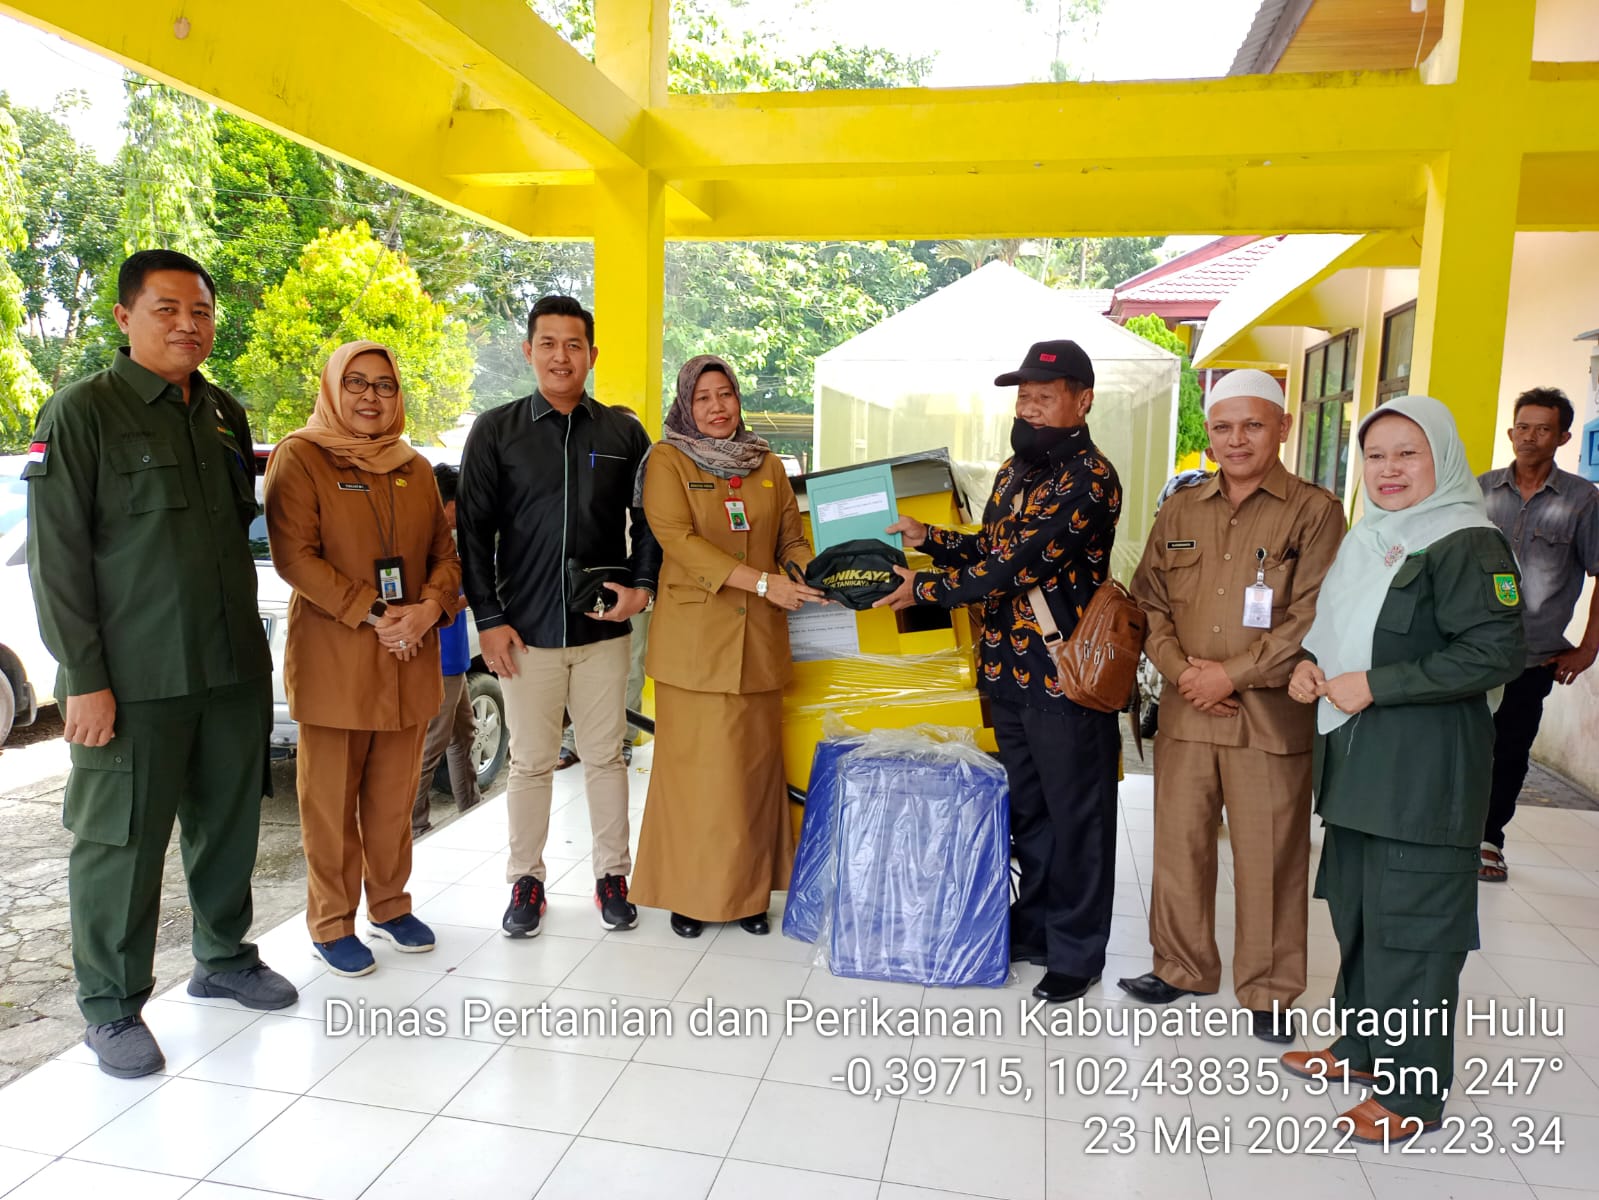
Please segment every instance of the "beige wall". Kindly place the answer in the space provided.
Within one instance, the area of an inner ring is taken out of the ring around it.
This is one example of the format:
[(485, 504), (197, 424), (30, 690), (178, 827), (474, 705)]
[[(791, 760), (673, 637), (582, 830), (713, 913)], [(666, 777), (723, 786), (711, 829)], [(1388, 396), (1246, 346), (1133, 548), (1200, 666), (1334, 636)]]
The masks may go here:
[[(1577, 410), (1577, 429), (1586, 419), (1590, 343), (1573, 342), (1574, 335), (1599, 327), (1599, 233), (1521, 233), (1516, 238), (1503, 370), (1499, 392), (1501, 427), (1508, 429), (1515, 396), (1531, 386), (1557, 386), (1570, 395)], [(1557, 685), (1550, 699), (1534, 750), (1535, 757), (1594, 792), (1599, 792), (1599, 669), (1595, 667), (1569, 686)], [(1567, 637), (1574, 642), (1582, 636), (1593, 587), (1591, 580), (1578, 605)], [(1557, 456), (1558, 466), (1575, 472), (1578, 446), (1575, 437)], [(1508, 440), (1495, 447), (1494, 466), (1505, 466), (1512, 457)]]
[(1599, 21), (1595, 21), (1595, 0), (1538, 0), (1535, 17), (1533, 55), (1535, 61), (1585, 62), (1599, 60)]

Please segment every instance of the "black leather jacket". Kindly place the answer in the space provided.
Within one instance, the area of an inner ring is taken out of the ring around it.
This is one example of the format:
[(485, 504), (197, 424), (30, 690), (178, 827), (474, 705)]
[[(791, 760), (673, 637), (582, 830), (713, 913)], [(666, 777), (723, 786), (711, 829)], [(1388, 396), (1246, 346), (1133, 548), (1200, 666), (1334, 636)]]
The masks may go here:
[(636, 474), (651, 442), (641, 423), (627, 411), (604, 405), (586, 395), (570, 415), (562, 415), (537, 392), (479, 416), (465, 444), (457, 497), (458, 548), (462, 562), (464, 590), (480, 631), (510, 623), (528, 647), (556, 648), (589, 644), (629, 634), (629, 624), (599, 621), (567, 610), (565, 562), (575, 559), (585, 567), (628, 566), (634, 585), (655, 590), (662, 553), (646, 522), (642, 506), (633, 505)]

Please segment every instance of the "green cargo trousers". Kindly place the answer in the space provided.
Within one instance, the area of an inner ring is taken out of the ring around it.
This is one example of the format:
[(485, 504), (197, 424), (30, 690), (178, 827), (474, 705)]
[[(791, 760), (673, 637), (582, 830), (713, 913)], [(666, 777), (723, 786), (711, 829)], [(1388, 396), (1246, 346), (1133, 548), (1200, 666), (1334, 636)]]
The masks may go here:
[(68, 864), (73, 954), (80, 1010), (90, 1025), (138, 1013), (151, 994), (164, 862), (175, 817), (181, 825), (181, 850), (193, 912), (193, 956), (206, 970), (244, 970), (259, 961), (255, 947), (244, 940), (253, 920), (251, 878), (256, 858), (271, 718), (270, 680), (266, 677), (187, 696), (118, 704), (114, 739), (104, 747), (70, 746), (72, 769), (66, 789), (63, 824), (76, 835)]
[[(1429, 1122), (1440, 1119), (1454, 1070), (1453, 1045), (1460, 976), (1468, 951), (1477, 947), (1477, 850), (1394, 841), (1328, 823), (1314, 894), (1326, 900), (1342, 958), (1333, 1000), (1349, 1031), (1332, 1045), (1332, 1053), (1355, 1069), (1379, 1074), (1373, 1097), (1394, 1114)], [(1366, 1035), (1356, 1032), (1363, 1012), (1405, 1027)], [(1395, 1142), (1411, 1135), (1411, 1128), (1391, 1130)]]

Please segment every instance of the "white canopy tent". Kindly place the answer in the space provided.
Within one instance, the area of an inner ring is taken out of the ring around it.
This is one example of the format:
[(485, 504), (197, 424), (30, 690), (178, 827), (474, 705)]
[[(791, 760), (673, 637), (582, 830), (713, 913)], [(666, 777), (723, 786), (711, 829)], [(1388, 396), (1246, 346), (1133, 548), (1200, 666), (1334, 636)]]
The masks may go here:
[(946, 446), (960, 468), (963, 486), (978, 511), (986, 500), (996, 468), (1009, 454), (1016, 389), (995, 387), (995, 376), (1016, 368), (1033, 342), (1070, 337), (1088, 353), (1096, 368), (1096, 399), (1089, 418), (1092, 437), (1118, 470), (1125, 496), (1113, 560), (1113, 572), (1125, 581), (1136, 566), (1153, 519), (1155, 500), (1174, 467), (1180, 362), (1178, 358), (1097, 314), (1073, 292), (1049, 288), (1010, 266), (995, 261), (822, 355), (815, 366), (815, 467), (834, 468)]

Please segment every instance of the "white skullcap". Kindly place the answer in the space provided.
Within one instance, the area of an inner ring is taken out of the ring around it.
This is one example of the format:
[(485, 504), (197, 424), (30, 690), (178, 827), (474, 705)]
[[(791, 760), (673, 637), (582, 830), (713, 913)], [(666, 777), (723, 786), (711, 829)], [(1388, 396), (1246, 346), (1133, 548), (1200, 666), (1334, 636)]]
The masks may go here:
[(1284, 394), (1280, 385), (1266, 372), (1255, 369), (1238, 369), (1230, 372), (1213, 386), (1206, 398), (1204, 410), (1206, 417), (1218, 402), (1237, 397), (1251, 397), (1263, 399), (1286, 411)]

